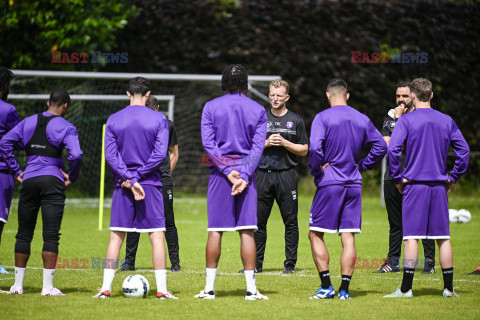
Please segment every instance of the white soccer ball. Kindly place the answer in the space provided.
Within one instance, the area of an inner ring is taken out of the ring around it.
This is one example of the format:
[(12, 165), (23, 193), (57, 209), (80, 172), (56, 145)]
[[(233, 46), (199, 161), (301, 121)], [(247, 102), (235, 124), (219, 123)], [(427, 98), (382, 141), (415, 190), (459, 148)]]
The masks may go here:
[(145, 277), (141, 275), (135, 274), (136, 275), (131, 275), (127, 277), (124, 281), (122, 285), (123, 292), (126, 297), (133, 298), (145, 298), (149, 291), (149, 282)]
[(449, 219), (450, 223), (454, 223), (458, 222), (458, 210), (456, 209), (449, 209)]
[(459, 211), (458, 209), (457, 219), (459, 223), (466, 223), (470, 222), (471, 218), (471, 214), (468, 210), (464, 209), (460, 209)]

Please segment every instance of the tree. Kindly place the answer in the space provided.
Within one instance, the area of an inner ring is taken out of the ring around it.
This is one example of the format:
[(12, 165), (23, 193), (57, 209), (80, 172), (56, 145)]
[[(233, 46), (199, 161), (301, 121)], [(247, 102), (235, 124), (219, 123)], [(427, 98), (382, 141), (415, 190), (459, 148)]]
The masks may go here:
[(125, 4), (122, 0), (105, 1), (101, 0), (56, 0), (34, 1), (18, 1), (11, 0), (0, 2), (0, 36), (2, 49), (0, 53), (0, 65), (12, 68), (77, 70), (90, 70), (97, 69), (102, 64), (82, 63), (52, 63), (52, 51), (60, 51), (69, 53), (78, 52), (90, 53), (94, 51), (111, 52), (115, 47), (115, 38), (116, 32), (127, 24), (128, 19), (132, 18), (138, 11), (134, 6)]

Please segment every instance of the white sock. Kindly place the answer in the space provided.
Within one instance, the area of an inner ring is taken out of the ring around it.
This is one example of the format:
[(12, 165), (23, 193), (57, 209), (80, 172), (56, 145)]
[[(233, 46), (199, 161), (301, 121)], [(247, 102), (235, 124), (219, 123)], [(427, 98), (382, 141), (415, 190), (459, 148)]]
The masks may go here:
[(206, 283), (204, 291), (207, 292), (214, 291), (214, 287), (215, 279), (217, 271), (217, 268), (206, 268)]
[(247, 291), (252, 293), (253, 294), (257, 293), (255, 275), (254, 270), (244, 270), (245, 277), (247, 286)]
[(101, 292), (103, 292), (107, 290), (111, 292), (112, 290), (112, 283), (114, 279), (116, 270), (114, 269), (104, 269), (104, 275), (102, 289), (101, 287)]
[(157, 288), (157, 292), (164, 293), (162, 294), (166, 294), (168, 293), (167, 288), (167, 270), (165, 269), (161, 269), (163, 270), (154, 270), (156, 280)]
[(23, 290), (23, 285), (26, 268), (23, 268), (15, 267), (15, 280), (14, 287), (17, 288), (22, 288)]
[(44, 267), (43, 272), (43, 290), (48, 290), (53, 289), (53, 283), (55, 271), (55, 269), (45, 269)]

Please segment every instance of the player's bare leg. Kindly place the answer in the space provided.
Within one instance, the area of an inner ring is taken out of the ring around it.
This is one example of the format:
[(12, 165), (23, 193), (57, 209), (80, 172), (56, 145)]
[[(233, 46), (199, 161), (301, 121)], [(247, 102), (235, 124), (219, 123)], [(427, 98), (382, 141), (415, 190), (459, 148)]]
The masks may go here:
[(418, 239), (408, 239), (404, 241), (404, 256), (403, 267), (406, 268), (415, 268), (418, 258)]
[(343, 249), (341, 256), (341, 271), (342, 281), (339, 290), (338, 298), (342, 300), (350, 299), (349, 290), (349, 286), (353, 274), (356, 255), (355, 242), (354, 233), (346, 232), (341, 234), (341, 240)]
[(223, 232), (211, 231), (208, 232), (208, 237), (206, 249), (206, 267), (209, 268), (217, 268), (221, 253), (221, 243)]
[(444, 286), (443, 297), (458, 297), (458, 295), (454, 292), (453, 287), (453, 251), (451, 245), (450, 239), (437, 239), (437, 243), (439, 248), (439, 258), (443, 276), (444, 282)]
[(152, 245), (152, 255), (153, 265), (155, 276), (157, 288), (157, 299), (178, 299), (174, 296), (167, 290), (167, 281), (166, 258), (166, 252), (164, 240), (164, 231), (157, 231), (149, 233), (149, 237)]
[(112, 284), (115, 276), (115, 272), (118, 265), (118, 260), (121, 247), (125, 238), (126, 232), (120, 231), (110, 231), (110, 238), (106, 254), (106, 259), (104, 267), (104, 275), (102, 288), (101, 288), (99, 293), (92, 298), (106, 299), (110, 297), (110, 293), (112, 289)]
[(164, 231), (158, 231), (156, 232), (149, 233), (149, 237), (152, 245), (152, 252), (153, 266), (154, 270), (166, 270), (166, 255), (164, 239)]
[(439, 248), (439, 256), (440, 264), (442, 269), (451, 268), (453, 267), (453, 253), (450, 240), (448, 239), (437, 239), (437, 244)]
[(314, 231), (310, 231), (309, 236), (311, 247), (313, 259), (316, 265), (318, 272), (322, 272), (328, 270), (329, 262), (329, 254), (323, 239), (324, 233)]
[(22, 268), (26, 268), (26, 266), (30, 256), (30, 254), (15, 253), (15, 267)]
[(341, 238), (343, 249), (341, 256), (341, 271), (342, 275), (346, 275), (351, 276), (353, 275), (355, 261), (356, 257), (355, 239), (353, 233), (342, 233)]
[(195, 298), (208, 299), (215, 299), (214, 289), (214, 285), (216, 276), (217, 268), (221, 253), (221, 243), (223, 232), (213, 231), (209, 231), (206, 249), (206, 282), (205, 289), (195, 296)]
[(106, 263), (105, 267), (111, 269), (116, 269), (118, 262), (119, 255), (121, 247), (123, 243), (126, 233), (127, 232), (119, 231), (111, 231), (110, 236), (109, 244), (107, 248), (106, 257)]
[(244, 266), (244, 273), (246, 281), (247, 289), (247, 293), (244, 300), (264, 300), (269, 298), (259, 293), (256, 287), (255, 275), (256, 253), (256, 246), (254, 238), (254, 230), (240, 230), (239, 233), (241, 241), (241, 249), (240, 247), (242, 261)]
[(256, 254), (256, 247), (254, 237), (254, 230), (240, 230), (239, 233), (241, 241), (241, 249), (240, 247), (242, 261), (244, 266), (244, 271), (250, 270), (255, 270)]
[(335, 292), (330, 280), (330, 276), (328, 268), (329, 264), (329, 254), (324, 241), (324, 233), (310, 230), (309, 234), (310, 244), (311, 244), (312, 256), (318, 270), (321, 281), (320, 287), (316, 290), (314, 295), (309, 298), (311, 299), (329, 299), (335, 297)]

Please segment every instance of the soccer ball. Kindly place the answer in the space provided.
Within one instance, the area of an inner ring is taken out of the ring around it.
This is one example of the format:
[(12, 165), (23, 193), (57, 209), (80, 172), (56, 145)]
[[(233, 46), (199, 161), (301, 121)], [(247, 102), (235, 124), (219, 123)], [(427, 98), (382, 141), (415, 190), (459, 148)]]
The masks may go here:
[(122, 285), (123, 292), (126, 297), (133, 298), (145, 298), (149, 291), (149, 282), (145, 277), (141, 275), (135, 274), (136, 275), (131, 275), (127, 277), (124, 281)]
[(449, 219), (450, 223), (454, 223), (458, 222), (458, 210), (456, 209), (449, 209)]
[(471, 218), (471, 214), (468, 210), (464, 209), (460, 209), (459, 211), (458, 209), (457, 220), (460, 223), (466, 223), (470, 222)]

